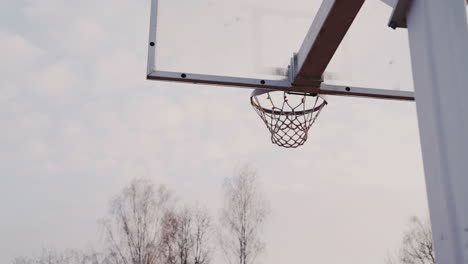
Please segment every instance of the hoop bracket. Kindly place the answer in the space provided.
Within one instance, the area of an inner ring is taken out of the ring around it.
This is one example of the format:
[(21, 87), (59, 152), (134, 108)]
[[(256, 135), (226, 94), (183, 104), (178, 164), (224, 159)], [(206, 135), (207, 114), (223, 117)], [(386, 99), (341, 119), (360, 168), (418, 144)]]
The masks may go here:
[(408, 11), (410, 7), (412, 1), (410, 0), (397, 0), (396, 4), (393, 8), (393, 10), (392, 14), (388, 23), (388, 26), (392, 28), (392, 29), (401, 28), (407, 28), (407, 19), (406, 21)]

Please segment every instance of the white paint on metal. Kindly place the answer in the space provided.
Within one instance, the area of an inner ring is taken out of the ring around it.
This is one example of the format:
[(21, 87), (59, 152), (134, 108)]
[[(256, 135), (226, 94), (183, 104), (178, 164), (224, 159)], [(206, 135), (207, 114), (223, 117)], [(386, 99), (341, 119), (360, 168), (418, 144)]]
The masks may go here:
[(391, 7), (395, 7), (398, 1), (399, 0), (380, 0), (389, 6)]
[(346, 96), (365, 97), (379, 99), (401, 100), (408, 101), (414, 101), (414, 92), (367, 88), (322, 84), (319, 86), (314, 87), (306, 86), (293, 86), (289, 80), (275, 80), (233, 77), (208, 75), (188, 73), (161, 71), (152, 71), (147, 77), (147, 79), (154, 80), (181, 82), (199, 84), (218, 85), (248, 88), (260, 88), (272, 90), (277, 90), (304, 93), (314, 93), (331, 95)]
[(399, 28), (407, 28), (407, 22), (406, 20), (408, 11), (411, 5), (411, 0), (399, 0), (393, 9), (393, 11), (389, 21), (388, 26), (394, 29)]
[[(149, 40), (147, 44), (148, 46), (147, 70), (147, 75), (148, 75), (155, 70), (156, 70), (155, 65), (155, 59), (156, 49), (157, 41), (156, 43), (157, 23), (158, 1), (159, 0), (152, 0), (151, 2), (150, 13), (150, 19), (149, 36)], [(149, 44), (153, 42), (153, 45)]]
[(329, 85), (324, 83), (320, 88), (321, 94), (336, 95), (363, 97), (378, 99), (389, 99), (393, 100), (414, 101), (414, 93), (410, 91), (386, 90), (382, 89), (368, 88), (364, 88), (352, 86)]
[(147, 77), (147, 79), (154, 80), (163, 80), (170, 81), (191, 83), (200, 84), (214, 84), (219, 85), (234, 86), (246, 88), (260, 88), (279, 89), (283, 89), (288, 90), (292, 86), (288, 80), (277, 80), (261, 79), (249, 78), (233, 77), (225, 76), (209, 75), (189, 73), (176, 72), (162, 71), (152, 71)]
[[(177, 72), (161, 71), (157, 70), (155, 59), (157, 42), (157, 22), (158, 0), (152, 0), (151, 5), (148, 51), (147, 79), (201, 84), (221, 85), (237, 87), (252, 88), (261, 88), (275, 90), (280, 90), (294, 92), (326, 94), (345, 96), (354, 96), (383, 99), (404, 100), (410, 101), (414, 99), (414, 94), (410, 92), (389, 90), (342, 86), (322, 84), (322, 80), (309, 80), (306, 85), (301, 85), (293, 84), (294, 79), (292, 75), (286, 80), (275, 80), (222, 76), (199, 74)], [(292, 63), (291, 67), (302, 64), (320, 32), (336, 1), (337, 0), (324, 0), (317, 14), (301, 47), (298, 57), (303, 62), (299, 63)], [(149, 43), (154, 43), (153, 47)]]
[(307, 56), (312, 47), (315, 42), (317, 37), (323, 26), (336, 0), (324, 0), (321, 5), (315, 17), (312, 24), (296, 56), (297, 58), (296, 72), (302, 67), (307, 58)]
[(324, 72), (349, 29), (362, 6), (366, 0), (324, 0), (321, 5), (297, 54), (296, 65), (290, 68), (295, 69), (293, 83), (297, 85), (309, 85), (310, 82), (315, 82), (322, 79)]
[(468, 48), (468, 31), (464, 0), (413, 0), (407, 19), (414, 80), (415, 92), (428, 199), (435, 247), (436, 262), (443, 264), (468, 264)]

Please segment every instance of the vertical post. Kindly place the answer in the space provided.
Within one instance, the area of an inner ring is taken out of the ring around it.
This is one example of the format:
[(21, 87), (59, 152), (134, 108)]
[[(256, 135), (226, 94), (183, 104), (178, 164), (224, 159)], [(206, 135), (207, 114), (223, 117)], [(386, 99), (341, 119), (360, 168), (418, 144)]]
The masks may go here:
[(418, 118), (426, 182), (427, 191), (436, 257), (436, 262), (442, 264), (468, 264), (468, 30), (464, 0), (413, 0), (407, 16), (407, 20)]

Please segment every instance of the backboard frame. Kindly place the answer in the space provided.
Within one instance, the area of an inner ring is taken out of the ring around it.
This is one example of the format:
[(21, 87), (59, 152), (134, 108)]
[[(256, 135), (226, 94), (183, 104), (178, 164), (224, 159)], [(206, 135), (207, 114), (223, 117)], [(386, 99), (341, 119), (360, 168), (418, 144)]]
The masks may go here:
[[(158, 0), (152, 0), (151, 5), (148, 49), (147, 80), (171, 81), (176, 82), (236, 87), (253, 89), (257, 88), (304, 93), (315, 93), (329, 95), (349, 96), (410, 101), (414, 101), (414, 93), (409, 91), (387, 90), (381, 89), (334, 85), (324, 84), (322, 78), (323, 72), (330, 61), (339, 44), (346, 33), (364, 0), (350, 0), (346, 1), (332, 0), (324, 0), (297, 54), (291, 54), (291, 62), (288, 68), (288, 76), (282, 80), (260, 79), (190, 73), (186, 72), (162, 71), (156, 68), (156, 48), (158, 44), (157, 38)], [(334, 33), (338, 27), (340, 34)], [(323, 54), (318, 59), (317, 54)], [(319, 45), (326, 42), (328, 45)], [(336, 16), (338, 12), (342, 16)]]

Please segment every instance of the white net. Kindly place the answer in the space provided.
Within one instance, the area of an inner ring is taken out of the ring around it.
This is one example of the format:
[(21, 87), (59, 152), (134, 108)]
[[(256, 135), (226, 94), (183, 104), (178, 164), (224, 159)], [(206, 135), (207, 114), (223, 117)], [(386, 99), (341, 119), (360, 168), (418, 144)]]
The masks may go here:
[(264, 122), (271, 134), (271, 141), (276, 145), (287, 148), (295, 148), (302, 145), (307, 141), (309, 129), (315, 121), (323, 108), (327, 103), (325, 99), (319, 95), (299, 94), (291, 94), (280, 91), (272, 91), (261, 89), (256, 89), (252, 94), (250, 100), (253, 107)]

